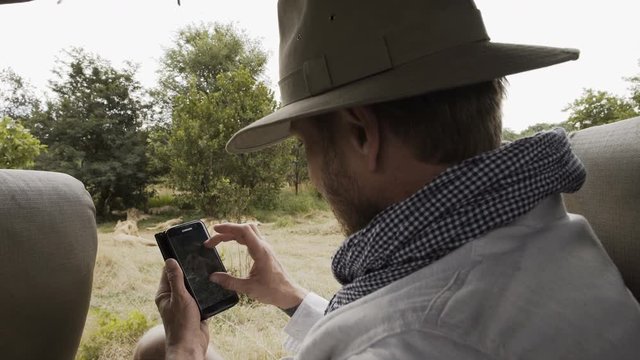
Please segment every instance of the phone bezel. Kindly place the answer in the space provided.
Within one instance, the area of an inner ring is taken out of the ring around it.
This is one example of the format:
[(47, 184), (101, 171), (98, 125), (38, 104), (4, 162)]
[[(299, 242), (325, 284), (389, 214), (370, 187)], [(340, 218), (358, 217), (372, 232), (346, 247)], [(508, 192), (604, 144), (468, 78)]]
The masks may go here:
[[(199, 220), (193, 221), (173, 226), (162, 233), (156, 234), (156, 239), (161, 252), (165, 259), (172, 258), (176, 260), (181, 268), (183, 270), (183, 266), (175, 254), (176, 253), (169, 239), (171, 235), (176, 233), (181, 234), (181, 230), (187, 227), (197, 226), (201, 226), (207, 237), (210, 237), (206, 227), (203, 222)], [(202, 321), (208, 318), (232, 307), (238, 303), (239, 299), (238, 295), (234, 292), (233, 296), (229, 296), (223, 300), (203, 309), (195, 295), (186, 276), (184, 278), (187, 289), (196, 302), (199, 309)], [(225, 272), (227, 271), (216, 249), (212, 248), (213, 253)]]

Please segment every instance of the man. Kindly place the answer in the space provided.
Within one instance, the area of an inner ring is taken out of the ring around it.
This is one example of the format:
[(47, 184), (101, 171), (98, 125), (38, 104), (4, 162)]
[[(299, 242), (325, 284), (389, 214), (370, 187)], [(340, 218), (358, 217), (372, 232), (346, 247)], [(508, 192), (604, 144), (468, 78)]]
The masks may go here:
[[(578, 50), (490, 43), (479, 12), (471, 0), (403, 0), (399, 1), (281, 0), (279, 4), (282, 108), (238, 132), (229, 142), (228, 151), (236, 153), (261, 149), (293, 134), (304, 142), (311, 180), (326, 198), (349, 236), (333, 256), (332, 271), (342, 287), (329, 302), (293, 284), (254, 225), (221, 224), (206, 245), (213, 246), (223, 241), (235, 241), (246, 246), (255, 262), (249, 278), (238, 279), (226, 274), (213, 274), (210, 280), (286, 311), (293, 317), (285, 329), (288, 336), (285, 345), (298, 359), (568, 359), (635, 359), (640, 353), (640, 309), (584, 218), (566, 213), (559, 193), (577, 191), (585, 179), (584, 167), (572, 153), (563, 130), (548, 132), (501, 146), (501, 103), (506, 75), (576, 59)], [(203, 359), (208, 346), (208, 329), (199, 320), (197, 309), (184, 287), (182, 274), (176, 262), (169, 260), (156, 299), (167, 335), (158, 327), (142, 339), (136, 352), (139, 358)]]

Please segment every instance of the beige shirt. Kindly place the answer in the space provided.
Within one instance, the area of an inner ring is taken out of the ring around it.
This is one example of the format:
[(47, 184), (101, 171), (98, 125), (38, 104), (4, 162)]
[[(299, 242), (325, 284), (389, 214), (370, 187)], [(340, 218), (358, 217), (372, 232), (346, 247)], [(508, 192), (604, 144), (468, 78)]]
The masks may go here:
[(560, 196), (556, 195), (546, 199), (530, 212), (509, 225), (493, 231), (467, 244), (427, 267), (325, 316), (323, 312), (327, 302), (314, 294), (307, 296), (284, 330), (289, 335), (284, 346), (296, 353), (295, 359), (579, 359), (640, 359), (640, 307), (623, 283), (619, 273), (584, 218), (566, 212)]

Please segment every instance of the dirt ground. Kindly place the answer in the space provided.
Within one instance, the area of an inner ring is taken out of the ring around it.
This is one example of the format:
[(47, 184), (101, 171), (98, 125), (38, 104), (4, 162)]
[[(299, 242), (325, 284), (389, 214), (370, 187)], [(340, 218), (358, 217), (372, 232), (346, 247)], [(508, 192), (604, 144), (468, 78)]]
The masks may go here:
[[(156, 246), (151, 246), (154, 232), (140, 227), (138, 236), (147, 241), (136, 241), (136, 237), (123, 237), (101, 228), (91, 304), (83, 341), (94, 333), (97, 327), (96, 311), (107, 311), (123, 318), (135, 310), (142, 312), (152, 324), (160, 324), (160, 319), (153, 301), (163, 262), (160, 252)], [(283, 226), (282, 223), (260, 224), (261, 231), (272, 245), (282, 263), (294, 279), (303, 286), (327, 298), (335, 292), (339, 286), (332, 276), (330, 269), (330, 257), (343, 239), (339, 226), (330, 212), (318, 212), (294, 218)], [(210, 319), (209, 324), (211, 341), (226, 359), (277, 359), (286, 355), (281, 346), (284, 336), (282, 329), (287, 321), (287, 316), (278, 309), (253, 302), (241, 304)], [(219, 245), (226, 266), (236, 272), (246, 273), (250, 267), (250, 261), (242, 247), (234, 243)], [(100, 359), (130, 359), (136, 339), (131, 339), (122, 344), (113, 344), (111, 349), (105, 349)]]

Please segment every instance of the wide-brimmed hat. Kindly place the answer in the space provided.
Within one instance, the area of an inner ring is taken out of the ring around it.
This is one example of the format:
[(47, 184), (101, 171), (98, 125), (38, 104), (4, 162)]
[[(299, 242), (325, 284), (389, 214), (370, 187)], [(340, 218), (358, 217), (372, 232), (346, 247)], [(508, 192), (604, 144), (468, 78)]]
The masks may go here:
[(278, 6), (280, 34), (280, 86), (282, 106), (278, 110), (238, 131), (227, 144), (227, 150), (232, 153), (255, 151), (276, 143), (290, 136), (290, 121), (348, 107), (383, 102), (490, 80), (512, 74), (577, 59), (580, 51), (572, 49), (490, 42), (480, 13), (472, 0), (280, 0)]

